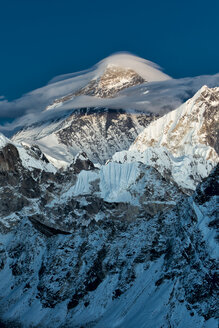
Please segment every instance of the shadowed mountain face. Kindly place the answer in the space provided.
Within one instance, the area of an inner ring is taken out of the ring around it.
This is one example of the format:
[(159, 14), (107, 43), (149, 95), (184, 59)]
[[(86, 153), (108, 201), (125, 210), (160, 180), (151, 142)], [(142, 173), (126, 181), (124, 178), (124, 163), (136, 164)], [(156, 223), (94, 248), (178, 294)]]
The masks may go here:
[(66, 122), (67, 122), (66, 126), (57, 131), (56, 135), (58, 138), (59, 142), (74, 149), (74, 154), (80, 151), (84, 150), (92, 161), (99, 163), (104, 163), (113, 156), (114, 153), (123, 149), (128, 149), (129, 147), (141, 131), (154, 120), (158, 116), (147, 114), (149, 115), (141, 114), (129, 114), (122, 110), (95, 109), (91, 109), (81, 110), (76, 113), (73, 113)]
[(42, 150), (55, 165), (60, 160), (63, 166), (69, 165), (78, 152), (85, 151), (89, 158), (94, 162), (103, 164), (112, 157), (115, 152), (128, 148), (143, 129), (147, 126), (154, 120), (158, 118), (158, 115), (139, 113), (128, 113), (123, 110), (116, 110), (104, 108), (82, 108), (74, 111), (69, 117), (53, 122), (46, 122), (28, 127), (17, 133), (12, 139), (17, 142), (24, 142), (28, 144), (38, 144)]
[(16, 147), (15, 146), (11, 144), (7, 144), (0, 152), (0, 171), (15, 171), (18, 169), (21, 164), (18, 151)]

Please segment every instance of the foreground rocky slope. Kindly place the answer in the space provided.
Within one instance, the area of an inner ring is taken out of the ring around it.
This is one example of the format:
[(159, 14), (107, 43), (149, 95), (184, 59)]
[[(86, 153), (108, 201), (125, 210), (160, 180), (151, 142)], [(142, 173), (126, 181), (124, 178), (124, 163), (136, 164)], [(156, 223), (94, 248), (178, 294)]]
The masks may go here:
[[(96, 169), (84, 154), (80, 154), (67, 173), (38, 173), (36, 180), (41, 188), (40, 195), (36, 193), (25, 195), (25, 188), (18, 191), (29, 201), (10, 213), (1, 212), (1, 263), (0, 278), (3, 283), (0, 288), (1, 322), (8, 327), (17, 325), (23, 327), (132, 327), (136, 325), (140, 327), (180, 327), (217, 327), (217, 278), (215, 258), (217, 251), (215, 206), (218, 200), (218, 166), (212, 173), (198, 188), (193, 197), (187, 198), (172, 185), (168, 190), (168, 182), (163, 179), (151, 168), (142, 169), (139, 178), (141, 188), (134, 187), (134, 191), (142, 192), (141, 187), (145, 185), (145, 190), (138, 199), (151, 200), (155, 196), (157, 203), (163, 204), (162, 208), (157, 207), (153, 213), (143, 203), (136, 207), (134, 196), (125, 202), (108, 200), (104, 200), (103, 195), (80, 189), (75, 187), (80, 179), (75, 176), (80, 170), (79, 176), (92, 172), (96, 174)], [(17, 175), (17, 171), (13, 169), (1, 171), (1, 178), (7, 174), (7, 187), (2, 182), (1, 193), (12, 184)], [(166, 195), (159, 194), (164, 190), (168, 193), (173, 189), (170, 206), (165, 206)], [(151, 180), (162, 185), (153, 192), (146, 181)], [(25, 181), (25, 173), (20, 166), (20, 179)], [(96, 182), (94, 178), (92, 185), (95, 191)], [(34, 171), (30, 171), (30, 176), (35, 176)], [(27, 190), (35, 190), (33, 185)]]
[[(115, 210), (119, 213), (121, 208), (121, 216), (128, 214), (124, 212), (129, 208), (132, 209), (135, 217), (145, 209), (150, 216), (164, 208), (168, 208), (175, 205), (182, 193), (176, 186), (165, 179), (154, 169), (143, 164), (133, 163), (121, 164), (112, 162), (98, 168), (90, 161), (85, 153), (81, 153), (76, 156), (73, 162), (66, 171), (60, 171), (51, 166), (47, 159), (32, 158), (33, 162), (42, 162), (45, 167), (40, 169), (37, 165), (33, 166), (28, 169), (24, 166), (24, 158), (20, 156), (16, 146), (10, 140), (5, 138), (5, 144), (0, 152), (3, 158), (0, 163), (1, 177), (1, 198), (0, 211), (1, 217), (0, 221), (7, 226), (14, 220), (19, 220), (24, 215), (29, 215), (39, 221), (58, 228), (69, 231), (78, 219), (88, 223), (93, 220), (98, 220), (99, 216), (104, 217), (107, 212), (110, 216), (111, 206), (107, 203), (117, 203)], [(37, 147), (31, 149), (26, 147), (25, 150), (31, 154), (34, 149), (40, 151)], [(15, 204), (19, 207), (14, 208), (11, 204)], [(22, 213), (17, 213), (20, 209)]]

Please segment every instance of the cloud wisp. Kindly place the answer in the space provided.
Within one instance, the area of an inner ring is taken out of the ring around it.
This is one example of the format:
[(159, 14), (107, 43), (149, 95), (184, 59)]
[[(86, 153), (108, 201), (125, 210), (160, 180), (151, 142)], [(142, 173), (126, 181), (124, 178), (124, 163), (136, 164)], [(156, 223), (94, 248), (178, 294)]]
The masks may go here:
[[(0, 131), (9, 136), (25, 126), (59, 118), (78, 108), (91, 107), (98, 107), (118, 109), (123, 109), (131, 111), (152, 112), (158, 114), (164, 114), (169, 111), (176, 108), (183, 102), (192, 96), (205, 84), (211, 87), (219, 86), (219, 74), (211, 76), (201, 76), (192, 78), (172, 79), (158, 70), (159, 67), (152, 63), (141, 58), (127, 54), (122, 53), (108, 57), (90, 69), (82, 72), (69, 74), (57, 77), (52, 80), (44, 87), (35, 90), (27, 94), (16, 100), (10, 102), (2, 96), (0, 96), (0, 120), (6, 118), (14, 119), (13, 122), (0, 125)], [(88, 96), (76, 96), (65, 102), (60, 106), (49, 110), (45, 110), (54, 100), (73, 93), (87, 84), (92, 80), (100, 76), (107, 66), (107, 65), (111, 64), (129, 66), (143, 74), (154, 74), (151, 80), (152, 82), (146, 83), (123, 90), (117, 97), (106, 99)]]

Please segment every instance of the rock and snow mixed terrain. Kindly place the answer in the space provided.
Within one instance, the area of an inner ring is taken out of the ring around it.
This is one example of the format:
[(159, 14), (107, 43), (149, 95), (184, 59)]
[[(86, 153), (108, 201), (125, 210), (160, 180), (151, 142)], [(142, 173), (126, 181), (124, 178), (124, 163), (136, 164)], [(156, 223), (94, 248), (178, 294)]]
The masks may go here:
[(202, 86), (204, 82), (210, 87), (219, 86), (219, 75), (198, 77), (189, 79), (174, 80), (160, 71), (155, 65), (138, 57), (126, 54), (109, 56), (90, 70), (76, 74), (60, 77), (53, 80), (46, 87), (36, 90), (10, 105), (24, 107), (29, 105), (31, 111), (27, 107), (27, 114), (12, 124), (18, 131), (13, 137), (14, 141), (30, 145), (37, 144), (53, 164), (59, 167), (69, 165), (78, 152), (85, 151), (93, 162), (99, 162), (103, 164), (117, 152), (123, 150), (127, 150), (148, 124), (179, 106), (194, 95)]
[(215, 88), (211, 89), (204, 85), (195, 95), (195, 96), (177, 109), (164, 116), (164, 117), (151, 124), (149, 128), (145, 129), (138, 137), (130, 149), (131, 150), (138, 149), (136, 150), (143, 152), (147, 147), (161, 146), (166, 148), (175, 156), (180, 157), (178, 156), (190, 155), (194, 157), (204, 157), (209, 160), (215, 161), (219, 152), (218, 146), (219, 142), (218, 130), (219, 113), (218, 109), (219, 103), (219, 88)]
[[(143, 167), (135, 184), (136, 173), (126, 169), (126, 175), (112, 169), (115, 164), (109, 163), (105, 169), (113, 175), (109, 193), (119, 187), (120, 191), (114, 199), (110, 198), (108, 193), (102, 194), (95, 182), (99, 174), (84, 155), (80, 155), (68, 172), (60, 173), (26, 172), (20, 167), (18, 172), (13, 170), (1, 171), (1, 198), (13, 185), (12, 198), (23, 197), (22, 202), (15, 202), (21, 207), (14, 209), (10, 201), (7, 212), (1, 202), (1, 264), (0, 279), (4, 282), (0, 289), (1, 320), (8, 327), (12, 327), (20, 323), (21, 327), (132, 327), (136, 325), (140, 327), (217, 327), (217, 277), (215, 259), (217, 252), (215, 206), (218, 200), (218, 168), (200, 185), (193, 197), (187, 197), (150, 167)], [(94, 177), (89, 179), (92, 190), (81, 189), (82, 179), (90, 172)], [(118, 199), (125, 185), (130, 187), (131, 198), (124, 201)], [(27, 195), (25, 185), (28, 181), (32, 194)], [(139, 205), (134, 200), (138, 192)], [(103, 180), (102, 185), (110, 182)], [(118, 185), (118, 178), (123, 184)], [(123, 164), (116, 164), (122, 168)]]
[(85, 151), (92, 161), (103, 163), (107, 161), (117, 151), (124, 149), (128, 149), (130, 145), (138, 135), (156, 116), (149, 114), (148, 115), (136, 113), (127, 113), (122, 110), (116, 110), (101, 108), (84, 108), (79, 109), (68, 117), (54, 122), (44, 123), (28, 127), (17, 133), (13, 138), (14, 141), (30, 145), (37, 144), (55, 166), (60, 167), (69, 165), (78, 152)]
[[(48, 117), (58, 111), (62, 111), (56, 119), (49, 119), (33, 124), (28, 124), (14, 136), (13, 141), (24, 142), (30, 144), (38, 144), (42, 150), (55, 165), (67, 165), (72, 162), (73, 157), (80, 151), (85, 151), (92, 161), (104, 163), (117, 151), (128, 148), (142, 130), (158, 115), (148, 112), (146, 116), (143, 110), (139, 112), (135, 110), (135, 107), (128, 112), (123, 108), (124, 100), (124, 96), (122, 96), (121, 107), (117, 103), (119, 92), (128, 88), (156, 81), (165, 81), (171, 78), (160, 71), (154, 64), (135, 56), (124, 54), (110, 56), (98, 64), (91, 72), (85, 73), (86, 79), (81, 73), (82, 83), (77, 82), (78, 77), (73, 77), (73, 81), (68, 81), (72, 91), (54, 100), (43, 110)], [(72, 111), (66, 115), (65, 108), (72, 109)], [(62, 81), (56, 82), (55, 84), (62, 83)], [(86, 96), (90, 96), (89, 97), (86, 103)], [(88, 102), (93, 107), (88, 107)], [(103, 106), (100, 105), (103, 100)]]
[(219, 142), (218, 138), (219, 106), (219, 88), (210, 89), (204, 85), (192, 98), (178, 108), (152, 123), (138, 136), (128, 151), (124, 151), (114, 154), (113, 160), (117, 162), (135, 162), (136, 160), (152, 166), (158, 170), (164, 176), (168, 175), (177, 185), (185, 190), (194, 190), (199, 182), (210, 173), (212, 169), (218, 162), (219, 157), (218, 152), (218, 146)]
[[(79, 107), (66, 115), (33, 124), (27, 125), (10, 140), (0, 133), (0, 327), (69, 328), (75, 327), (125, 328), (184, 327), (201, 328), (218, 327), (218, 281), (216, 260), (218, 253), (218, 202), (219, 198), (218, 155), (218, 133), (219, 89), (203, 86), (193, 97), (178, 108), (168, 113), (153, 114), (149, 111), (128, 110), (123, 107), (97, 106)], [(159, 83), (173, 83), (170, 79), (150, 63), (125, 56), (105, 60), (89, 73), (78, 89), (62, 91), (51, 105), (44, 108), (44, 114), (58, 111), (68, 103), (72, 105), (76, 98), (85, 97), (115, 101), (117, 94), (136, 93), (136, 89), (147, 97), (147, 92), (154, 94), (147, 81), (153, 81), (155, 90)], [(63, 78), (52, 82), (62, 84)], [(165, 99), (166, 92), (160, 98)]]

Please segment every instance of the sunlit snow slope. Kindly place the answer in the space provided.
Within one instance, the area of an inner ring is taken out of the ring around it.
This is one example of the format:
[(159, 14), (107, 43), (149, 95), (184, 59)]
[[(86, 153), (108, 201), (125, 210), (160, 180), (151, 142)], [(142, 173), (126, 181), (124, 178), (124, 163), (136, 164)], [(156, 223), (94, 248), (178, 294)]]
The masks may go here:
[(204, 85), (195, 95), (195, 96), (177, 109), (167, 114), (163, 117), (150, 124), (137, 138), (128, 151), (124, 151), (117, 153), (113, 156), (113, 160), (118, 162), (133, 161), (140, 161), (154, 167), (160, 171), (164, 176), (168, 176), (182, 188), (186, 190), (194, 190), (198, 182), (208, 175), (212, 169), (218, 162), (218, 147), (219, 97), (219, 88), (210, 89)]

